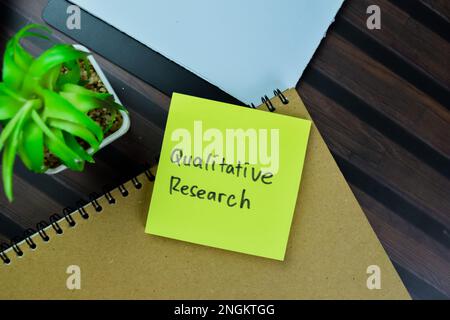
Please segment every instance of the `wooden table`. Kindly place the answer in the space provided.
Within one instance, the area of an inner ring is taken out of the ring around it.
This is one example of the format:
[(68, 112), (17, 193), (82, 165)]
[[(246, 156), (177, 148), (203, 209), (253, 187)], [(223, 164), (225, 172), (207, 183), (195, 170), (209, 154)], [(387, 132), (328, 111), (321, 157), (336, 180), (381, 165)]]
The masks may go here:
[[(411, 294), (415, 298), (450, 298), (450, 65), (450, 2), (446, 0), (347, 0), (330, 31), (300, 81), (297, 88), (379, 238)], [(21, 164), (17, 164), (14, 184), (16, 197), (27, 200), (8, 204), (2, 192), (0, 196), (0, 239), (7, 242), (42, 220), (48, 220), (48, 213), (60, 213), (64, 204), (71, 203), (76, 207), (78, 199), (88, 200), (85, 195), (91, 193), (101, 193), (104, 183), (109, 181), (124, 182), (144, 168), (144, 164), (154, 157), (160, 148), (165, 120), (170, 99), (155, 89), (102, 58), (97, 57), (125, 105), (130, 107), (133, 126), (129, 134), (98, 154), (96, 166), (87, 166), (85, 174), (66, 172), (55, 177), (39, 177), (26, 171)], [(41, 13), (47, 0), (0, 0), (0, 49), (2, 53), (7, 40), (19, 27), (31, 22), (42, 22)], [(382, 30), (369, 30), (366, 26), (366, 8), (373, 3), (381, 7)], [(70, 40), (55, 30), (55, 38), (70, 43)], [(39, 51), (39, 45), (26, 43), (32, 50)]]

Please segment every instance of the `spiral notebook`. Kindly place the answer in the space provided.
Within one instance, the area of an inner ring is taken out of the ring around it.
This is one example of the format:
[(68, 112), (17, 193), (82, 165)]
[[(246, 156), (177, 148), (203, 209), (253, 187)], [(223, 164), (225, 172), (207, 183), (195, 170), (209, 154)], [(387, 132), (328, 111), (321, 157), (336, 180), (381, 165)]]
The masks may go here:
[[(61, 299), (117, 298), (134, 299), (299, 299), (304, 298), (409, 299), (409, 295), (364, 215), (315, 126), (311, 130), (308, 151), (285, 260), (280, 262), (177, 241), (145, 234), (144, 229), (156, 171), (149, 169), (117, 188), (110, 191), (75, 212), (66, 211), (64, 217), (52, 220), (50, 225), (33, 234), (0, 255), (3, 262), (0, 267), (1, 299), (42, 299), (46, 298)], [(276, 112), (306, 119), (311, 119), (294, 88), (266, 101), (262, 108), (267, 107)], [(79, 267), (79, 289), (70, 286), (72, 271)], [(374, 280), (373, 270), (380, 271), (378, 280)]]

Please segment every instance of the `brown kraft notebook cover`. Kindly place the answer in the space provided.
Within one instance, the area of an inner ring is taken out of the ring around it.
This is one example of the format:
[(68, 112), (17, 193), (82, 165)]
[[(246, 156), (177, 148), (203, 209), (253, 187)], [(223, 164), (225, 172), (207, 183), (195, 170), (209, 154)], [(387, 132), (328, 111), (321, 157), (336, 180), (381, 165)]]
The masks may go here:
[[(98, 199), (101, 211), (97, 212), (91, 203), (84, 208), (90, 217), (85, 220), (78, 211), (70, 215), (77, 224), (72, 228), (64, 218), (58, 224), (64, 233), (58, 234), (52, 226), (44, 230), (49, 239), (46, 243), (38, 233), (30, 238), (38, 246), (33, 250), (25, 241), (18, 245), (24, 254), (19, 258), (12, 248), (5, 253), (12, 262), (0, 265), (1, 299), (291, 299), (411, 299), (357, 202), (317, 129), (314, 125), (311, 132), (302, 180), (290, 234), (285, 261), (281, 262), (144, 234), (144, 228), (153, 185), (151, 175), (144, 173), (124, 185), (128, 196), (121, 195), (125, 190), (116, 189)], [(295, 89), (290, 89), (283, 94), (291, 101), (285, 106), (276, 97), (271, 101), (279, 113), (311, 119)], [(381, 289), (367, 289), (367, 267), (377, 265), (381, 272)], [(66, 283), (69, 276), (68, 266), (80, 266), (81, 290), (69, 290)], [(115, 200), (115, 204), (109, 204), (108, 199), (111, 195)], [(137, 180), (142, 185), (136, 189)]]

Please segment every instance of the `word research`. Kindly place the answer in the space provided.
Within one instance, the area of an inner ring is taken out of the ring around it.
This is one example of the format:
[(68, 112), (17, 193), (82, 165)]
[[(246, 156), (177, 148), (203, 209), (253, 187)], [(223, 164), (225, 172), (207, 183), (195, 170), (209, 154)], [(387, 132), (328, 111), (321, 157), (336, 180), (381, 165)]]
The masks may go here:
[(224, 130), (213, 128), (203, 129), (203, 121), (197, 120), (193, 122), (193, 131), (185, 128), (178, 128), (172, 131), (171, 136), (171, 141), (178, 143), (172, 148), (184, 150), (186, 155), (191, 155), (206, 159), (209, 154), (213, 154), (220, 158), (225, 158), (231, 163), (247, 163), (260, 166), (262, 171), (274, 174), (278, 173), (280, 158), (280, 134), (279, 129), (261, 129), (250, 128), (246, 129), (238, 128), (228, 128)]

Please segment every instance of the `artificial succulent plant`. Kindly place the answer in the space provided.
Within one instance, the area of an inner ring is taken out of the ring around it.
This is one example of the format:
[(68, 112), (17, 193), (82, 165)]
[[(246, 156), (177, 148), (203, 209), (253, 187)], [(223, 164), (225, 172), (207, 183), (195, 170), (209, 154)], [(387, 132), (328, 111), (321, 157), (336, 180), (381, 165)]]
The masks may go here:
[[(94, 109), (106, 108), (114, 115), (125, 108), (115, 102), (112, 94), (95, 92), (86, 88), (81, 77), (82, 68), (89, 72), (87, 53), (76, 49), (70, 44), (56, 44), (36, 57), (26, 50), (21, 43), (21, 39), (28, 37), (37, 37), (49, 40), (49, 29), (44, 26), (32, 24), (23, 28), (8, 41), (4, 54), (2, 74), (2, 82), (0, 82), (0, 122), (3, 128), (0, 137), (0, 151), (3, 151), (2, 160), (2, 174), (4, 191), (9, 201), (13, 201), (13, 170), (16, 154), (20, 157), (25, 166), (33, 172), (42, 173), (48, 169), (44, 163), (44, 153), (46, 149), (60, 159), (65, 166), (76, 171), (83, 171), (85, 161), (93, 162), (92, 153), (97, 151), (107, 131), (88, 116), (88, 112)], [(93, 149), (90, 155), (86, 150), (86, 145)]]

